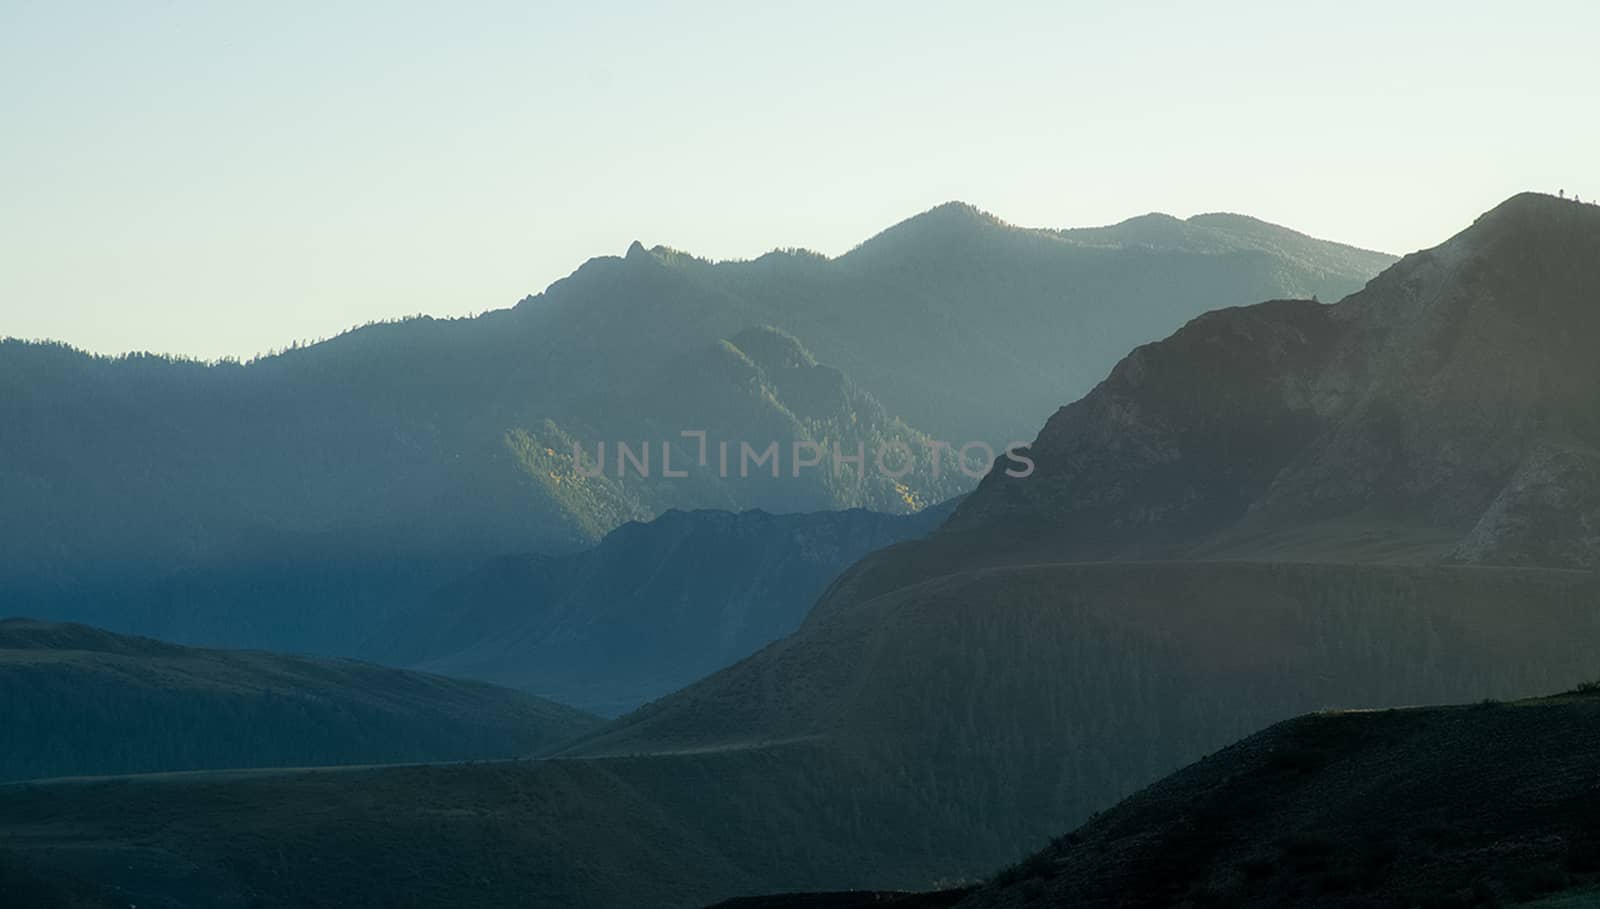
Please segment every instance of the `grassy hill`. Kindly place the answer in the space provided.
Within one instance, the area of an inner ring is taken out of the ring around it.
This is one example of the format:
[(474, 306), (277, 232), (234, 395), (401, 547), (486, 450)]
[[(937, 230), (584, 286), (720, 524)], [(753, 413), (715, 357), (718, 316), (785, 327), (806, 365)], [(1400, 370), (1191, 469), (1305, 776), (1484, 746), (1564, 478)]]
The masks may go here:
[(598, 720), (578, 711), (503, 688), (349, 661), (311, 659), (258, 652), (202, 650), (112, 634), (87, 626), (0, 619), (0, 716), (4, 716), (5, 746), (0, 752), (0, 779), (181, 770), (505, 758), (546, 750), (593, 726)]

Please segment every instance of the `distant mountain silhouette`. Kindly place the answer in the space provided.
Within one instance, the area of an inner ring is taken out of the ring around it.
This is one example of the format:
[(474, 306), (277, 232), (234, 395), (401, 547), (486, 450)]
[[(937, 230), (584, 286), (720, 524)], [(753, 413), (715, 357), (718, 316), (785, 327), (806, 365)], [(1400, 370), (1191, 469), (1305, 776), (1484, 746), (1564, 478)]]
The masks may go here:
[(248, 651), (199, 650), (77, 625), (0, 619), (0, 705), (4, 705), (6, 748), (0, 752), (0, 780), (182, 770), (506, 758), (546, 750), (596, 724), (596, 718), (569, 708), (503, 688), (349, 661), (319, 660)]
[(625, 524), (588, 552), (556, 557), (530, 555), (500, 558), (440, 590), (397, 622), (393, 642), (384, 648), (385, 659), (451, 675), (477, 678), (537, 693), (601, 714), (617, 715), (666, 694), (749, 655), (796, 629), (816, 599), (841, 570), (868, 552), (925, 534), (953, 510), (954, 502), (909, 515), (888, 515), (861, 510), (781, 515), (760, 512), (672, 511), (651, 522)]
[[(752, 261), (712, 264), (662, 247), (592, 260), (536, 297), (474, 319), (381, 323), (245, 365), (207, 365), (148, 356), (98, 359), (55, 344), (0, 343), (0, 496), (12, 516), (0, 541), (0, 568), (16, 597), (101, 579), (115, 586), (146, 578), (152, 564), (185, 569), (228, 558), (259, 536), (325, 534), (333, 546), (439, 558), (578, 549), (625, 521), (657, 514), (662, 496), (674, 507), (769, 508), (778, 504), (724, 485), (688, 492), (551, 488), (548, 465), (530, 453), (567, 451), (527, 441), (602, 429), (642, 442), (666, 420), (652, 405), (669, 398), (678, 413), (741, 428), (755, 408), (736, 388), (716, 388), (704, 351), (755, 326), (774, 326), (842, 373), (843, 408), (789, 430), (818, 433), (854, 412), (880, 415), (946, 441), (981, 439), (997, 446), (1031, 431), (1056, 403), (1082, 393), (1125, 350), (1218, 305), (1295, 294), (1334, 297), (1358, 287), (1392, 259), (1247, 221), (1244, 229), (1196, 218), (1178, 241), (1150, 242), (1007, 226), (966, 206), (950, 205), (908, 220), (838, 258), (779, 251)], [(892, 504), (885, 490), (813, 485), (787, 494), (784, 511)], [(702, 398), (672, 391), (687, 358), (702, 357)], [(747, 382), (737, 363), (722, 364), (726, 381)], [(765, 429), (795, 405), (767, 407)], [(940, 501), (948, 490), (927, 490), (923, 501)]]

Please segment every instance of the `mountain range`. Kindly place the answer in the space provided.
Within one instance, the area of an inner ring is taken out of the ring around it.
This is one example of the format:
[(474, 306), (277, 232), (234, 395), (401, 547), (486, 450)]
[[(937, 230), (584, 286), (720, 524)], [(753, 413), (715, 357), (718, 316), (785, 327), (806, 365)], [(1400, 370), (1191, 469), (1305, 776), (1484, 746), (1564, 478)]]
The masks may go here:
[[(1530, 194), (1510, 199), (1442, 246), (1406, 257), (1336, 304), (1293, 298), (1207, 312), (1111, 366), (1103, 381), (1050, 417), (1026, 451), (1036, 470), (1019, 479), (998, 463), (937, 530), (869, 553), (829, 584), (792, 635), (524, 763), (26, 785), (0, 790), (12, 864), (83, 892), (211, 905), (432, 903), (687, 906), (781, 891), (923, 890), (979, 881), (1174, 771), (1268, 725), (1311, 711), (1532, 697), (1594, 678), (1600, 634), (1594, 459), (1600, 448), (1600, 370), (1590, 352), (1600, 335), (1600, 209)], [(1272, 729), (1161, 784), (959, 899), (1020, 906), (1133, 893), (1141, 905), (1278, 904), (1290, 899), (1474, 905), (1478, 884), (1517, 899), (1587, 884), (1590, 702), (1316, 717)], [(685, 322), (645, 316), (675, 351), (656, 362), (641, 349), (588, 390), (625, 399), (702, 342), (674, 334), (759, 267), (836, 276), (902, 262), (908, 284), (969, 296), (993, 249), (1075, 262), (1220, 255), (1237, 270), (1265, 252), (1210, 251), (1212, 219), (1144, 219), (1090, 234), (1020, 232), (957, 207), (937, 210), (834, 261), (791, 254), (725, 268), (638, 246), (621, 260), (590, 264), (540, 303), (557, 312), (585, 285), (671, 272)], [(524, 623), (508, 615), (527, 601), (602, 603), (658, 603), (717, 583), (669, 575), (632, 601), (606, 579), (558, 581), (631, 550), (637, 532), (665, 540), (688, 514), (618, 531), (591, 554), (493, 563), (424, 608), (444, 617), (440, 650), (493, 651), (496, 628), (548, 660), (584, 635), (597, 605)], [(756, 337), (719, 333), (778, 390), (790, 377), (744, 349), (767, 344), (826, 389), (866, 388), (905, 424), (945, 431), (861, 364), (831, 353), (826, 332), (764, 318)], [(1358, 817), (1375, 806), (1417, 818), (1390, 843), (1366, 839)], [(416, 631), (397, 634), (427, 666), (432, 642)], [(1435, 843), (1426, 819), (1467, 818)], [(1415, 857), (1418, 876), (1397, 875), (1383, 856)], [(839, 363), (849, 382), (817, 373), (812, 361)], [(764, 519), (699, 515), (700, 527)], [(1195, 272), (1173, 296), (1212, 288)], [(917, 285), (947, 263), (946, 285)], [(1516, 868), (1533, 869), (1545, 882), (1512, 880)], [(546, 415), (563, 434), (577, 414)], [(926, 370), (959, 362), (946, 350)]]
[(1202, 315), (1165, 340), (1136, 349), (1091, 393), (1058, 411), (1028, 450), (1036, 473), (1016, 479), (997, 466), (935, 534), (869, 555), (832, 585), (795, 634), (748, 659), (594, 732), (562, 753), (581, 756), (778, 746), (796, 740), (876, 765), (882, 778), (916, 766), (919, 786), (969, 810), (968, 862), (941, 869), (951, 877), (974, 873), (979, 854), (1069, 828), (1142, 785), (1271, 721), (1331, 706), (1461, 702), (1563, 689), (1595, 675), (1594, 648), (1600, 641), (1593, 488), (1583, 466), (1600, 446), (1597, 364), (1582, 339), (1600, 338), (1600, 209), (1527, 194), (1510, 199), (1440, 247), (1407, 257), (1339, 304), (1281, 300)]
[[(593, 259), (537, 296), (470, 320), (415, 319), (363, 327), (330, 340), (250, 361), (207, 364), (148, 355), (97, 358), (57, 344), (0, 341), (0, 505), (11, 518), (0, 529), (0, 594), (14, 612), (144, 632), (119, 618), (165, 608), (157, 628), (188, 643), (357, 654), (360, 636), (491, 558), (518, 553), (561, 554), (590, 546), (615, 527), (678, 507), (793, 512), (859, 507), (908, 512), (966, 490), (975, 480), (951, 469), (934, 478), (925, 464), (901, 479), (833, 470), (832, 447), (872, 457), (878, 444), (983, 441), (995, 449), (1027, 436), (1054, 404), (1082, 394), (1122, 351), (1221, 304), (1290, 294), (1334, 298), (1355, 288), (1393, 260), (1239, 216), (1143, 217), (1109, 228), (1060, 232), (1013, 227), (966, 205), (945, 205), (895, 226), (839, 258), (782, 250), (748, 262), (712, 263), (662, 247)], [(686, 479), (661, 477), (661, 442), (677, 444), (675, 463), (705, 467), (682, 431), (706, 431), (708, 443), (778, 444), (785, 475), (724, 478), (698, 468)], [(264, 618), (249, 592), (285, 583), (294, 591), (295, 621)], [(615, 476), (618, 444), (654, 448), (654, 477)], [(829, 455), (816, 470), (790, 476), (794, 445), (820, 445)], [(572, 455), (604, 444), (612, 475), (587, 477)], [(258, 635), (244, 640), (216, 636), (217, 625)]]

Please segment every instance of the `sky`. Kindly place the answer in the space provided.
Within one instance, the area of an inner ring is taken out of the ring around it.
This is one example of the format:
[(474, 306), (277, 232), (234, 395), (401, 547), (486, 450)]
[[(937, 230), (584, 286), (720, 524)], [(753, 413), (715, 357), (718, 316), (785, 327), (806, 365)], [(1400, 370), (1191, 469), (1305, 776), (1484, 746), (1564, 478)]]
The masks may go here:
[(73, 2), (0, 0), (0, 336), (58, 339), (97, 352), (145, 350), (209, 358), (250, 355), (410, 313), (457, 317), (512, 305), (598, 255), (620, 255), (634, 238), (716, 259), (751, 257), (778, 246), (840, 254), (890, 224), (955, 198), (1023, 226), (1102, 225), (1147, 212), (1241, 211), (1324, 238), (1400, 253), (1436, 244), (1506, 197), (1526, 189), (1600, 195), (1600, 3), (1584, 2), (1134, 2), (699, 4)]

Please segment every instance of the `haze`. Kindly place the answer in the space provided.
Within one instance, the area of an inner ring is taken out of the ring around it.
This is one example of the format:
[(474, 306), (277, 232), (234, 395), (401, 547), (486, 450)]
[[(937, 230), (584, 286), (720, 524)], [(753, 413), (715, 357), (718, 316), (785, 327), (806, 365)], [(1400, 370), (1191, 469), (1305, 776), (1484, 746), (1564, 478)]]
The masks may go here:
[(463, 315), (512, 304), (598, 254), (620, 254), (635, 237), (715, 258), (751, 257), (775, 246), (805, 246), (836, 255), (893, 222), (949, 199), (964, 199), (1020, 225), (1060, 227), (1106, 223), (1144, 212), (1241, 211), (1330, 239), (1401, 253), (1435, 243), (1506, 196), (1525, 188), (1600, 196), (1593, 46), (1600, 31), (1600, 7), (1580, 2), (1497, 4), (1355, 2), (1298, 9), (1286, 4), (1014, 4), (1003, 12), (925, 3), (758, 9), (752, 4), (473, 4), (469, 10), (417, 4), (284, 4), (247, 11), (198, 3), (78, 5), (0, 2), (0, 336), (49, 337), (101, 352), (144, 349), (205, 357), (242, 356), (403, 314)]

